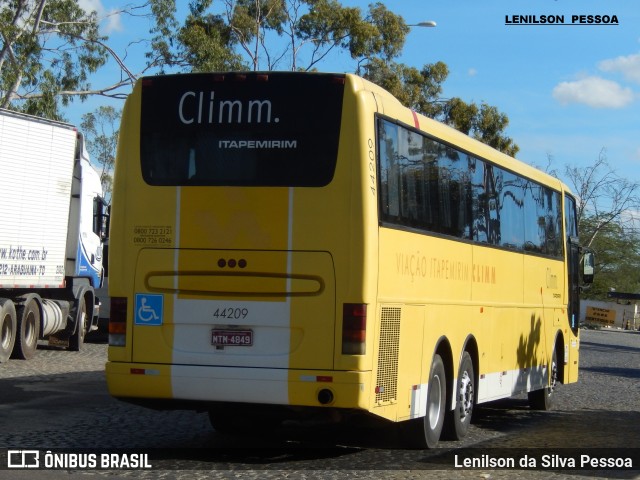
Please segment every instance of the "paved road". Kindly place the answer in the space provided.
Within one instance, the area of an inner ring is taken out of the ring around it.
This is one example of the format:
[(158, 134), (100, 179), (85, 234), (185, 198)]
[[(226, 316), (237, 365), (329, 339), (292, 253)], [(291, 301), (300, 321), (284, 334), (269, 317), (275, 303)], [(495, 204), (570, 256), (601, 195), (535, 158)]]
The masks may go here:
[[(551, 412), (530, 411), (525, 398), (516, 398), (479, 406), (468, 436), (463, 442), (442, 442), (439, 449), (423, 451), (397, 448), (397, 432), (394, 428), (366, 423), (340, 427), (324, 425), (287, 425), (268, 437), (229, 437), (218, 434), (210, 427), (206, 414), (187, 411), (159, 412), (122, 403), (108, 396), (103, 371), (107, 346), (102, 342), (88, 343), (82, 352), (69, 352), (41, 347), (33, 360), (25, 361), (12, 360), (0, 366), (0, 448), (41, 449), (94, 449), (103, 452), (124, 447), (135, 453), (152, 449), (153, 470), (104, 470), (32, 471), (0, 470), (0, 479), (102, 478), (313, 478), (493, 478), (640, 478), (639, 471), (617, 470), (592, 471), (536, 469), (509, 470), (454, 468), (454, 454), (481, 459), (484, 454), (503, 462), (512, 457), (517, 461), (528, 452), (540, 459), (542, 454), (550, 454), (549, 461), (561, 462), (575, 454), (594, 454), (601, 452), (619, 459), (638, 454), (640, 446), (640, 332), (583, 331), (580, 382), (561, 387), (557, 394), (557, 408)], [(0, 469), (6, 465), (6, 458), (0, 458)]]

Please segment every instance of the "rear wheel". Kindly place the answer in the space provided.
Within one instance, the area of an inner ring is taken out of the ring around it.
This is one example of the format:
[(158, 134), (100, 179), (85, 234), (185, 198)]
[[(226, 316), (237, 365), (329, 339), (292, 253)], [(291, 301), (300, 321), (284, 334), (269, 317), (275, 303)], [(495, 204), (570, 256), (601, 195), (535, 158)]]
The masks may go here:
[(467, 434), (471, 421), (475, 400), (475, 379), (473, 363), (470, 354), (465, 351), (462, 357), (455, 391), (456, 404), (454, 410), (447, 412), (445, 423), (445, 428), (446, 438), (453, 440), (460, 440)]
[(40, 328), (41, 316), (38, 302), (35, 296), (31, 296), (24, 303), (16, 308), (17, 320), (17, 333), (12, 357), (27, 360), (34, 356), (36, 352)]
[(87, 323), (87, 305), (84, 297), (79, 297), (76, 312), (76, 324), (77, 322), (76, 330), (69, 339), (69, 349), (72, 351), (79, 351), (83, 346), (86, 333)]
[(426, 416), (404, 422), (402, 430), (403, 439), (407, 445), (413, 448), (434, 448), (438, 443), (443, 428), (446, 406), (446, 376), (443, 362), (440, 355), (436, 354), (433, 359), (428, 383)]
[(545, 387), (545, 388), (529, 392), (528, 397), (529, 403), (531, 408), (537, 410), (549, 410), (553, 408), (554, 400), (554, 394), (558, 384), (558, 367), (556, 350), (554, 349), (552, 356), (549, 375), (550, 375), (549, 386)]
[(7, 299), (0, 299), (0, 363), (4, 362), (9, 359), (13, 350), (15, 342), (17, 327), (17, 319), (15, 306), (11, 300)]

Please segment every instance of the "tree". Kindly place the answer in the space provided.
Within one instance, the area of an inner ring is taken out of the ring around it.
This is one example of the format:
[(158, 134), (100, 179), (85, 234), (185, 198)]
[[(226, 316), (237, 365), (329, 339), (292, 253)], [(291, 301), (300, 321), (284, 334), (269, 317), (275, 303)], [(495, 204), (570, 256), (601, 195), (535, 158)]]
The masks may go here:
[(628, 228), (616, 222), (605, 222), (596, 216), (588, 216), (583, 218), (581, 224), (582, 232), (589, 236), (597, 229), (599, 234), (593, 237), (590, 246), (596, 253), (596, 266), (594, 282), (585, 294), (589, 299), (607, 300), (607, 293), (612, 289), (621, 292), (628, 292), (635, 293), (640, 291), (640, 236), (637, 230)]
[(109, 202), (112, 188), (112, 173), (114, 165), (118, 134), (118, 128), (121, 112), (110, 106), (101, 106), (94, 112), (83, 115), (82, 119), (81, 128), (85, 135), (87, 142), (87, 149), (91, 155), (92, 161), (100, 167), (100, 176), (105, 197)]
[(565, 164), (562, 175), (556, 170), (551, 168), (554, 159), (548, 155), (546, 171), (557, 177), (563, 177), (577, 197), (577, 218), (580, 235), (580, 243), (594, 251), (596, 255), (594, 283), (583, 295), (588, 298), (606, 300), (608, 291), (612, 288), (624, 292), (640, 292), (640, 231), (636, 228), (637, 212), (640, 207), (640, 183), (621, 177), (611, 166), (608, 161), (605, 148), (602, 148), (593, 163), (583, 168)]
[(444, 105), (440, 118), (443, 122), (472, 137), (510, 156), (516, 156), (520, 148), (512, 140), (503, 133), (509, 123), (507, 115), (498, 111), (496, 107), (483, 103), (479, 106), (474, 103), (468, 104), (458, 97), (448, 100)]
[(4, 3), (0, 10), (0, 34), (3, 42), (0, 51), (0, 107), (5, 108), (13, 106), (27, 113), (44, 115), (50, 118), (61, 118), (58, 101), (67, 106), (72, 95), (78, 95), (84, 98), (89, 92), (89, 75), (95, 72), (107, 60), (107, 49), (103, 42), (106, 38), (99, 36), (95, 13), (89, 14), (79, 7), (75, 0), (11, 0)]
[(199, 71), (205, 69), (205, 65), (217, 65), (220, 70), (237, 68), (238, 64), (253, 70), (265, 69), (312, 70), (333, 51), (340, 50), (348, 53), (354, 60), (378, 56), (392, 58), (400, 55), (408, 29), (402, 17), (392, 13), (381, 3), (372, 4), (365, 16), (358, 7), (343, 7), (337, 0), (223, 0), (223, 12), (211, 12), (212, 0), (195, 0), (190, 3), (189, 13), (182, 26), (176, 17), (176, 0), (150, 0), (151, 8), (156, 24), (152, 31), (154, 35), (149, 60), (163, 69), (175, 68)]
[(336, 0), (223, 0), (224, 12), (212, 13), (212, 0), (195, 0), (190, 5), (190, 11), (183, 25), (176, 19), (176, 0), (150, 0), (156, 23), (149, 60), (164, 70), (175, 69), (180, 71), (235, 70), (240, 68), (273, 70), (284, 67), (291, 70), (313, 70), (333, 52), (347, 53), (356, 64), (355, 72), (388, 90), (410, 109), (442, 121), (512, 156), (518, 152), (518, 146), (503, 133), (509, 122), (507, 116), (488, 104), (467, 104), (458, 98), (441, 100), (442, 86), (448, 75), (448, 67), (442, 62), (426, 65), (419, 69), (393, 61), (401, 54), (409, 27), (402, 17), (391, 12), (381, 3), (371, 4), (366, 12), (356, 7), (344, 7)]
[[(509, 154), (517, 153), (517, 146), (503, 134), (509, 119), (494, 107), (464, 103), (460, 99), (444, 100), (440, 98), (448, 70), (443, 62), (425, 66), (420, 70), (394, 61), (401, 53), (410, 28), (401, 16), (394, 14), (381, 3), (373, 3), (365, 12), (359, 8), (342, 6), (338, 0), (219, 0), (191, 0), (186, 18), (181, 21), (177, 18), (177, 0), (149, 0), (142, 4), (126, 6), (120, 13), (151, 16), (153, 23), (146, 66), (137, 74), (125, 65), (126, 51), (119, 55), (108, 46), (107, 37), (99, 35), (97, 13), (88, 14), (73, 0), (6, 0), (0, 10), (0, 33), (3, 43), (0, 52), (0, 105), (51, 118), (61, 118), (60, 108), (77, 96), (84, 100), (89, 94), (122, 98), (140, 75), (147, 71), (171, 72), (258, 69), (314, 70), (331, 55), (348, 55), (354, 63), (355, 71), (388, 89), (409, 107), (428, 116), (444, 121)], [(111, 56), (120, 67), (121, 77), (106, 86), (92, 87), (88, 79)], [(469, 121), (460, 121), (463, 116), (470, 115)]]
[(442, 86), (448, 75), (448, 67), (442, 62), (425, 65), (421, 70), (401, 64), (385, 61), (379, 58), (373, 58), (363, 69), (363, 76), (386, 89), (408, 107), (429, 117), (437, 119), (478, 140), (510, 156), (515, 156), (520, 149), (512, 139), (503, 134), (509, 122), (508, 117), (496, 108), (483, 102), (479, 108), (475, 103), (468, 104), (458, 97), (447, 100), (441, 100)]
[(362, 76), (386, 89), (406, 106), (416, 111), (432, 118), (438, 118), (443, 116), (447, 102), (440, 99), (443, 89), (442, 84), (446, 79), (449, 73), (447, 65), (442, 62), (425, 65), (422, 70), (402, 64), (386, 61), (380, 58), (373, 58), (361, 70)]
[(612, 224), (617, 224), (620, 228), (628, 230), (633, 228), (636, 219), (630, 212), (637, 211), (640, 206), (640, 183), (633, 181), (621, 176), (609, 165), (605, 150), (603, 147), (594, 163), (585, 168), (567, 165), (565, 169), (565, 176), (578, 199), (577, 212), (582, 244), (590, 247), (599, 233)]

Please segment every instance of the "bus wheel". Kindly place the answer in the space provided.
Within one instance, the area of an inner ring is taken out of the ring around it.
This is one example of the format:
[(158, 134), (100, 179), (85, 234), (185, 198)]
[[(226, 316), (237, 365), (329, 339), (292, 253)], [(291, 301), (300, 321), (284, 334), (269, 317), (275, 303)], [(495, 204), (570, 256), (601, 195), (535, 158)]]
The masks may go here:
[(82, 295), (78, 300), (78, 303), (76, 311), (76, 324), (77, 322), (76, 330), (69, 339), (69, 350), (74, 351), (80, 351), (84, 343), (87, 325), (87, 308), (85, 299)]
[(36, 297), (31, 296), (24, 303), (16, 308), (17, 322), (17, 333), (12, 357), (27, 360), (33, 357), (36, 353), (41, 319), (40, 311)]
[(447, 439), (456, 440), (460, 440), (467, 434), (470, 424), (475, 401), (475, 379), (473, 363), (470, 354), (465, 351), (461, 361), (456, 388), (456, 404), (454, 410), (447, 412), (445, 423), (444, 435)]
[(12, 301), (8, 299), (0, 299), (0, 363), (2, 363), (9, 359), (14, 347), (17, 328), (17, 320), (15, 307)]
[(402, 427), (401, 434), (406, 445), (412, 448), (433, 448), (437, 446), (442, 430), (444, 422), (446, 406), (446, 376), (443, 362), (440, 355), (436, 354), (433, 359), (428, 384), (426, 412), (426, 417), (419, 418), (403, 422)]
[(553, 408), (555, 390), (558, 384), (558, 367), (556, 350), (554, 349), (551, 360), (550, 371), (550, 379), (549, 386), (545, 387), (545, 388), (529, 392), (528, 397), (530, 407), (535, 410), (549, 410)]

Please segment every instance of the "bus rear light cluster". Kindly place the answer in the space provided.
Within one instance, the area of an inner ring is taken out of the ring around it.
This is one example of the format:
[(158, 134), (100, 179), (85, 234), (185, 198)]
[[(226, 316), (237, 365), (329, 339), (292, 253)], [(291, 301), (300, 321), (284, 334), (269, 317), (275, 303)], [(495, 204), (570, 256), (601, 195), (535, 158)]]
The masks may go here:
[(343, 304), (342, 349), (342, 354), (355, 355), (364, 355), (366, 352), (366, 336), (367, 308), (367, 304)]
[(126, 326), (127, 304), (127, 297), (111, 297), (109, 325), (109, 346), (126, 346)]

